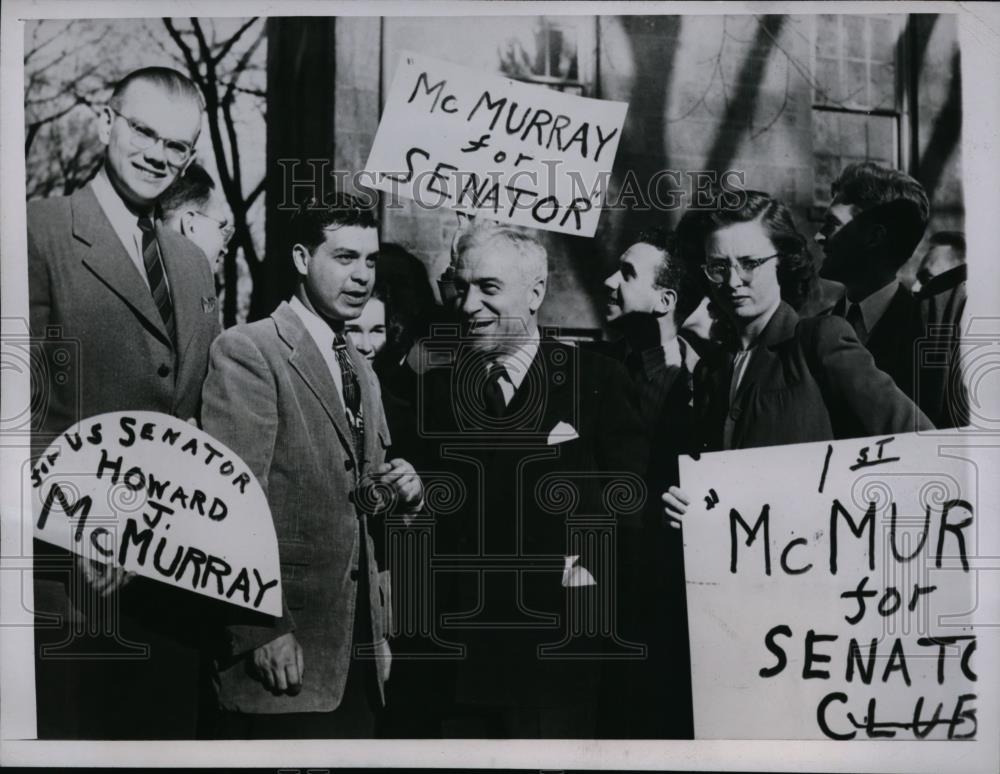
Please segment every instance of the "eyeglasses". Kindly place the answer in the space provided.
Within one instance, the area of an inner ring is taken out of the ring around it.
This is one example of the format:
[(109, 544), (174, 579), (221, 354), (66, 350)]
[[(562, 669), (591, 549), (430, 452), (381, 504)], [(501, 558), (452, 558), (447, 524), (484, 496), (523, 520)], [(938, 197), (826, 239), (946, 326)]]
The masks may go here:
[(201, 211), (193, 211), (194, 213), (203, 217), (215, 223), (219, 229), (224, 241), (227, 246), (235, 232), (235, 226), (225, 220), (219, 220)]
[(110, 110), (117, 116), (123, 119), (127, 124), (132, 133), (132, 145), (141, 151), (152, 147), (162, 141), (164, 149), (164, 155), (167, 162), (171, 165), (177, 167), (183, 166), (192, 156), (194, 152), (193, 146), (183, 141), (164, 138), (149, 127), (123, 114), (114, 108), (109, 106)]
[[(702, 267), (706, 277), (714, 284), (722, 284), (730, 277), (730, 273), (734, 267), (734, 263), (723, 259), (709, 259)], [(735, 262), (735, 268), (741, 281), (748, 282), (758, 268), (771, 259), (776, 258), (780, 254), (775, 254), (770, 256), (758, 258), (738, 258)]]

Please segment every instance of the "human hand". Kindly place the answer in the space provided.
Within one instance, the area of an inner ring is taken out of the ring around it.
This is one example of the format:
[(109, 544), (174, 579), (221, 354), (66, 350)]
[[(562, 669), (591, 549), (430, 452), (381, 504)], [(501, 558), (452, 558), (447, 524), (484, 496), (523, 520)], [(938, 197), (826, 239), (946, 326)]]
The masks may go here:
[(101, 597), (107, 597), (125, 586), (135, 577), (135, 573), (127, 571), (121, 567), (85, 558), (74, 554), (74, 560), (88, 587)]
[(683, 518), (691, 501), (690, 498), (683, 490), (676, 486), (671, 486), (666, 493), (662, 494), (661, 499), (664, 505), (664, 514), (666, 515), (669, 525), (674, 528), (680, 528), (683, 524)]
[(423, 487), (422, 482), (412, 465), (402, 458), (396, 458), (379, 466), (376, 472), (382, 483), (392, 486), (400, 504), (404, 510), (411, 511), (417, 510), (423, 501)]
[(304, 659), (302, 649), (293, 633), (289, 632), (257, 648), (253, 651), (253, 662), (258, 678), (269, 690), (279, 693), (298, 694), (301, 689), (304, 670)]

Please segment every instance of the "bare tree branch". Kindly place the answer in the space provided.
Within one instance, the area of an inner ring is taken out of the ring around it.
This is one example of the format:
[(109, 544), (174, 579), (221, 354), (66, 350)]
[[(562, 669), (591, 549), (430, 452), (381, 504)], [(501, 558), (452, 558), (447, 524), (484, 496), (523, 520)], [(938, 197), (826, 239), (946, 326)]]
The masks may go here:
[(259, 197), (266, 189), (266, 176), (264, 176), (250, 193), (246, 196), (245, 200), (248, 210)]
[(245, 32), (257, 21), (259, 17), (252, 17), (238, 29), (230, 39), (223, 45), (221, 49), (214, 58), (214, 64), (221, 63), (224, 58), (232, 49)]
[(200, 87), (204, 84), (196, 61), (191, 49), (183, 38), (180, 32), (175, 28), (171, 19), (164, 17), (163, 22), (170, 36), (181, 51), (185, 63), (190, 77)]
[(233, 71), (234, 74), (226, 90), (223, 100), (224, 104), (232, 102), (237, 85), (255, 51), (266, 38), (266, 29), (262, 27), (256, 39), (246, 50), (234, 66)]
[[(78, 20), (71, 20), (70, 22), (42, 42), (32, 47), (29, 51), (25, 53), (23, 60), (26, 65), (36, 54), (55, 40), (61, 37), (65, 34), (76, 24)], [(33, 38), (37, 36), (37, 32), (41, 27), (44, 20), (35, 27), (35, 35)]]

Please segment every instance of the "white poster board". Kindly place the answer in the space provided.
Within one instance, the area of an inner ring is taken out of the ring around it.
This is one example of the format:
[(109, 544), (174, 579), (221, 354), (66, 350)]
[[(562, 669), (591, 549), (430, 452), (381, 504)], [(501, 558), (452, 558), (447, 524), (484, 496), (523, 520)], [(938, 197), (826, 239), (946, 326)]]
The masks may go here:
[(264, 491), (245, 463), (227, 447), (193, 425), (171, 416), (152, 411), (106, 413), (83, 420), (58, 437), (33, 466), (31, 478), (35, 537), (92, 560), (115, 565), (148, 578), (274, 616), (281, 616), (281, 591), (278, 543)]
[(693, 501), (683, 523), (696, 739), (839, 739), (956, 740), (976, 737), (975, 585), (968, 557), (976, 555), (976, 501), (970, 460), (944, 453), (935, 434), (904, 435), (704, 454), (699, 460), (681, 458), (681, 486)]
[(588, 237), (595, 233), (628, 104), (569, 95), (543, 86), (520, 82), (424, 56), (404, 52), (391, 85), (366, 168), (377, 189), (415, 201), (420, 206), (434, 208), (443, 206), (507, 223)]

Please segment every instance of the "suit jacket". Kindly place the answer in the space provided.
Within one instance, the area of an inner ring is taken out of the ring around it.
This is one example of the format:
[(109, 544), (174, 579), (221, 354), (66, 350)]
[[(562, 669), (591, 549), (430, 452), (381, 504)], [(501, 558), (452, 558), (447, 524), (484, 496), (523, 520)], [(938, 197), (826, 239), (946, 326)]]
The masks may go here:
[(700, 447), (707, 451), (724, 449), (723, 434), (727, 412), (734, 423), (731, 448), (737, 449), (917, 431), (934, 428), (928, 419), (896, 385), (891, 377), (877, 368), (871, 354), (860, 343), (849, 324), (840, 317), (828, 315), (801, 320), (790, 306), (782, 302), (761, 334), (730, 407), (729, 394), (733, 363), (733, 351), (723, 350), (700, 361), (695, 374), (695, 413)]
[[(68, 196), (28, 202), (27, 209), (30, 328), (34, 354), (44, 366), (32, 371), (32, 456), (39, 456), (56, 436), (81, 419), (107, 412), (125, 410), (158, 411), (186, 419), (197, 415), (210, 344), (220, 330), (214, 282), (204, 255), (194, 243), (159, 224), (156, 230), (175, 313), (177, 347), (172, 344), (148, 288), (100, 206), (90, 185)], [(36, 609), (45, 612), (68, 613), (65, 573), (36, 573)], [(158, 598), (169, 593), (159, 583), (138, 579), (120, 592), (126, 610), (145, 615), (150, 608), (160, 608), (157, 618), (165, 618), (169, 606), (149, 605), (149, 593)], [(56, 553), (56, 549), (39, 544), (38, 555)]]
[[(192, 242), (158, 223), (156, 230), (175, 313), (177, 345), (174, 349), (148, 288), (102, 210), (90, 185), (69, 196), (29, 202), (27, 209), (30, 324), (34, 344), (49, 367), (48, 372), (61, 377), (33, 383), (34, 405), (39, 407), (33, 420), (37, 451), (43, 450), (53, 437), (80, 419), (106, 412), (132, 409), (158, 411), (185, 419), (196, 416), (211, 342), (220, 331), (214, 281), (203, 253)], [(70, 357), (65, 364), (56, 349), (64, 350)]]
[[(491, 424), (482, 418), (476, 388), (482, 377), (459, 353), (454, 367), (431, 370), (421, 376), (418, 406), (421, 435), (428, 445), (423, 463), (460, 481), (460, 502), (451, 513), (438, 516), (437, 556), (454, 568), (452, 594), (445, 599), (444, 639), (465, 644), (467, 652), (457, 665), (455, 700), (465, 704), (531, 708), (597, 702), (601, 662), (579, 656), (621, 646), (612, 604), (621, 569), (605, 538), (609, 525), (621, 535), (623, 522), (640, 522), (645, 496), (643, 482), (648, 454), (629, 380), (619, 364), (596, 353), (544, 338), (501, 421)], [(575, 556), (597, 585), (564, 585), (566, 558)], [(580, 616), (600, 607), (606, 618), (588, 632)]]
[[(968, 423), (967, 406), (960, 374), (956, 375), (959, 364), (957, 348), (959, 332), (958, 328), (965, 301), (965, 282), (959, 286), (917, 296), (903, 286), (899, 286), (884, 314), (870, 331), (865, 345), (871, 353), (878, 368), (891, 376), (899, 388), (914, 401), (937, 427), (953, 427)], [(846, 311), (846, 296), (842, 296), (828, 312), (843, 318)]]
[[(284, 303), (267, 319), (226, 330), (212, 346), (210, 370), (203, 391), (202, 427), (240, 455), (252, 469), (267, 496), (277, 534), (283, 590), (283, 615), (279, 618), (229, 607), (225, 648), (218, 664), (219, 704), (226, 709), (251, 713), (330, 712), (340, 705), (351, 661), (352, 643), (368, 641), (366, 632), (354, 637), (356, 605), (368, 605), (373, 638), (367, 656), (377, 660), (380, 687), (388, 675), (388, 579), (378, 571), (368, 525), (375, 508), (366, 485), (370, 471), (383, 462), (390, 438), (382, 409), (378, 383), (366, 360), (348, 343), (361, 389), (365, 426), (363, 459), (357, 459), (344, 406), (325, 360), (297, 313)], [(300, 694), (273, 696), (251, 673), (252, 650), (287, 632), (293, 632), (304, 651), (305, 674)], [(367, 567), (369, 600), (358, 599), (358, 567)]]
[[(640, 405), (645, 395), (647, 405), (642, 406), (643, 428), (650, 450), (646, 483), (650, 494), (641, 529), (626, 552), (639, 560), (628, 562), (619, 605), (625, 636), (648, 646), (645, 660), (627, 660), (608, 666), (604, 675), (608, 710), (602, 714), (601, 735), (616, 738), (693, 738), (693, 732), (688, 625), (682, 533), (666, 524), (659, 495), (678, 482), (678, 455), (693, 453), (695, 438), (692, 401), (693, 358), (688, 356), (680, 369), (628, 369), (632, 380), (643, 383), (639, 393)], [(624, 338), (614, 343), (598, 345), (601, 351), (622, 362), (627, 362), (631, 351)]]

